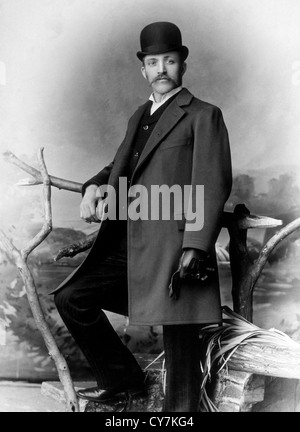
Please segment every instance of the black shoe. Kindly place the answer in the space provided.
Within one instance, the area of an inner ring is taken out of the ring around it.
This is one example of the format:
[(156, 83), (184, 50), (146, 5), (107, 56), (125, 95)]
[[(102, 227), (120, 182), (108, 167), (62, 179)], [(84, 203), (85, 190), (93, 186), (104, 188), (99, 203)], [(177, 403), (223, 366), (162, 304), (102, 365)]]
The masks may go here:
[(78, 397), (84, 399), (91, 401), (98, 402), (107, 402), (119, 396), (129, 396), (133, 397), (142, 395), (145, 391), (145, 386), (143, 383), (133, 384), (131, 385), (127, 383), (121, 383), (109, 389), (100, 389), (97, 387), (88, 388), (79, 390), (77, 392)]

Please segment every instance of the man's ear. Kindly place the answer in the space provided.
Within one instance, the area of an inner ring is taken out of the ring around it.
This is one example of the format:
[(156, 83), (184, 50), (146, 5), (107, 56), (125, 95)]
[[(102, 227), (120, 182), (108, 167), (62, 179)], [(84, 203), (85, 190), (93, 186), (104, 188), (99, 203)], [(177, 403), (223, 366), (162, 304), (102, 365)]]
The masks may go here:
[(182, 65), (182, 77), (184, 75), (187, 69), (187, 65), (186, 62), (183, 62)]
[(144, 78), (147, 79), (146, 70), (145, 72), (145, 68), (143, 65), (141, 68), (141, 72)]

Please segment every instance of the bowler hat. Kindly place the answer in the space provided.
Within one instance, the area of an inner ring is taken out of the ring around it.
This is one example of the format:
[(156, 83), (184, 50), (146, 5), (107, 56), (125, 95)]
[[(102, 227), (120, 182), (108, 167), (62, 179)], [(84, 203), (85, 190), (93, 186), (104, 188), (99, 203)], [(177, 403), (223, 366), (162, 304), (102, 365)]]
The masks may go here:
[(141, 32), (140, 37), (141, 51), (137, 51), (137, 57), (142, 61), (144, 56), (149, 55), (155, 55), (173, 51), (181, 52), (183, 60), (187, 58), (189, 51), (187, 47), (182, 44), (182, 40), (181, 33), (179, 29), (175, 24), (168, 22), (156, 22), (146, 26)]

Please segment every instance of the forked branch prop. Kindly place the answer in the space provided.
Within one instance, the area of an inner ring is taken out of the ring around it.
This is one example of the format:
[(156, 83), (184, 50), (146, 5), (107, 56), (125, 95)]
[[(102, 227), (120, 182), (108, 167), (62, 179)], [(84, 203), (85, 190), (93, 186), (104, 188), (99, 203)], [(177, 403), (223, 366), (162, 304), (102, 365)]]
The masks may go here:
[(0, 230), (0, 248), (5, 251), (15, 263), (19, 271), (25, 286), (26, 291), (30, 307), (36, 324), (38, 329), (41, 333), (50, 356), (53, 360), (57, 369), (60, 380), (63, 386), (66, 398), (67, 411), (74, 412), (79, 412), (79, 406), (68, 366), (64, 358), (60, 352), (53, 336), (46, 321), (44, 312), (40, 303), (34, 279), (27, 262), (30, 254), (38, 245), (42, 243), (52, 230), (51, 192), (51, 181), (46, 168), (43, 155), (43, 149), (40, 149), (38, 156), (40, 168), (39, 174), (41, 178), (43, 186), (44, 223), (41, 229), (38, 233), (29, 243), (24, 249), (18, 250), (2, 230)]
[[(24, 171), (31, 175), (34, 178), (20, 180), (17, 186), (30, 186), (39, 185), (43, 183), (43, 176), (41, 172), (37, 169), (27, 164), (14, 155), (11, 151), (7, 151), (3, 153), (4, 159), (8, 162), (17, 166)], [(74, 192), (81, 193), (81, 183), (71, 181), (49, 175), (50, 185), (60, 189), (66, 190)]]

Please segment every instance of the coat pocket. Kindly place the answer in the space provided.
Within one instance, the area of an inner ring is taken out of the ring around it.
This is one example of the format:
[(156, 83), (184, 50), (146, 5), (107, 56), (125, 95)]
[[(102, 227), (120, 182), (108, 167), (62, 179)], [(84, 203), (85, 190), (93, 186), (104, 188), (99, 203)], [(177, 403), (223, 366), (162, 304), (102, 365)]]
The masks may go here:
[(173, 138), (175, 139), (167, 139), (160, 144), (159, 149), (162, 150), (171, 148), (190, 144), (192, 140), (191, 138), (185, 138), (177, 139)]

